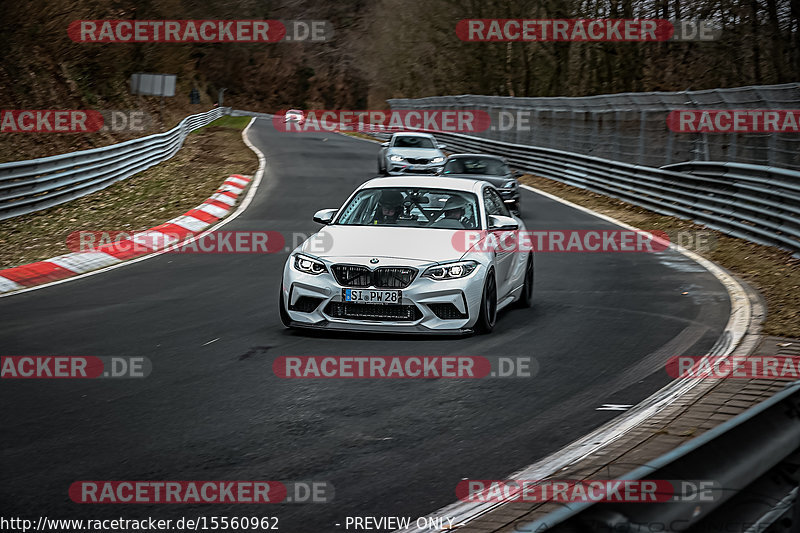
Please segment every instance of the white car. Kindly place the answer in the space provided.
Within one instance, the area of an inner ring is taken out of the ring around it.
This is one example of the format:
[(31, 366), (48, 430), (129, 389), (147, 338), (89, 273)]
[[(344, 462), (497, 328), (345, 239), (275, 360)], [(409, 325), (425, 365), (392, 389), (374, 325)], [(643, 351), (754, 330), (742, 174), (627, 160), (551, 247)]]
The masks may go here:
[(428, 333), (491, 332), (499, 310), (513, 303), (528, 307), (531, 303), (534, 278), (534, 257), (531, 252), (486, 246), (498, 233), (525, 229), (523, 222), (508, 211), (496, 189), (488, 182), (468, 179), (416, 177), (374, 178), (359, 187), (340, 209), (325, 209), (314, 214), (314, 221), (327, 225), (292, 251), (284, 267), (279, 304), (280, 317), (285, 326), (358, 331)]
[(305, 122), (305, 116), (303, 110), (291, 109), (284, 114), (284, 123), (293, 122), (297, 123), (301, 125)]
[(395, 176), (413, 174), (434, 174), (441, 169), (447, 156), (443, 151), (446, 145), (438, 143), (433, 135), (425, 133), (398, 132), (393, 134), (390, 140), (381, 144), (381, 148), (378, 155), (378, 174)]

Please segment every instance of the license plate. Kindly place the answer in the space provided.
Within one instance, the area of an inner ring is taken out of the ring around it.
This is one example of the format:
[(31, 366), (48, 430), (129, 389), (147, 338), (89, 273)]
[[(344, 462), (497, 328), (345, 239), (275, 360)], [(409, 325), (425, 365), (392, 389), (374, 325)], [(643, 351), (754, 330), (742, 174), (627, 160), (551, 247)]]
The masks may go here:
[(342, 300), (348, 302), (380, 304), (401, 304), (402, 291), (398, 290), (381, 290), (359, 289), (342, 289)]

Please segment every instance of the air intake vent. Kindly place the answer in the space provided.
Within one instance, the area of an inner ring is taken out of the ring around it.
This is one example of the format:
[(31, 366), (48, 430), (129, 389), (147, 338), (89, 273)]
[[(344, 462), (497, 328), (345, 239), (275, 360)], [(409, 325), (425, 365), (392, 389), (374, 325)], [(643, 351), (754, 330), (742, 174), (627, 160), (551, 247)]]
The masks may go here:
[(413, 305), (360, 304), (341, 302), (330, 302), (325, 309), (325, 313), (334, 318), (341, 318), (361, 320), (390, 321), (415, 321), (422, 317), (421, 313), (417, 307)]
[(468, 318), (468, 315), (459, 311), (455, 305), (451, 303), (432, 303), (427, 305), (438, 318), (446, 320), (453, 319), (464, 319)]

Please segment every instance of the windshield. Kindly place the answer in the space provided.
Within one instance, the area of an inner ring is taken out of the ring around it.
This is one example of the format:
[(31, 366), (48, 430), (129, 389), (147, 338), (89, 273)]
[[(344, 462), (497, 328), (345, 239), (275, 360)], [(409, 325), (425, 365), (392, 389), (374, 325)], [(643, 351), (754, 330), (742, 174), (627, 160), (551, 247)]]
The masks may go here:
[(412, 148), (431, 149), (435, 148), (433, 142), (429, 137), (413, 136), (399, 136), (394, 139), (393, 147), (408, 148)]
[(493, 158), (473, 157), (475, 158), (459, 157), (448, 160), (444, 167), (443, 174), (462, 174), (493, 175), (498, 176), (505, 175), (510, 173), (509, 167), (500, 160)]
[(478, 205), (476, 196), (472, 193), (439, 189), (411, 188), (398, 188), (369, 188), (358, 192), (342, 210), (335, 225), (367, 225), (419, 227), (441, 229), (478, 229)]

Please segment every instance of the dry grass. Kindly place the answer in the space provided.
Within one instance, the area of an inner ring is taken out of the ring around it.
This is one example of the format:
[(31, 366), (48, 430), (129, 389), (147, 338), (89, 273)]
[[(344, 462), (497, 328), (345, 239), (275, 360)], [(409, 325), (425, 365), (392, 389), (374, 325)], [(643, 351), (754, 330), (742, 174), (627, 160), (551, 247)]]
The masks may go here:
[(384, 142), (384, 141), (372, 135), (359, 132), (345, 131), (341, 131), (342, 134), (371, 141)]
[(257, 156), (241, 141), (241, 129), (248, 119), (242, 121), (221, 120), (222, 127), (215, 123), (189, 135), (180, 151), (171, 159), (103, 190), (59, 206), (0, 222), (0, 268), (7, 268), (45, 259), (72, 251), (67, 247), (67, 236), (74, 231), (141, 231), (157, 225), (182, 214), (200, 204), (212, 194), (230, 174), (254, 174), (257, 168)]

